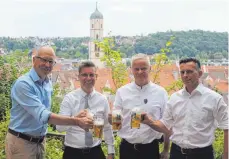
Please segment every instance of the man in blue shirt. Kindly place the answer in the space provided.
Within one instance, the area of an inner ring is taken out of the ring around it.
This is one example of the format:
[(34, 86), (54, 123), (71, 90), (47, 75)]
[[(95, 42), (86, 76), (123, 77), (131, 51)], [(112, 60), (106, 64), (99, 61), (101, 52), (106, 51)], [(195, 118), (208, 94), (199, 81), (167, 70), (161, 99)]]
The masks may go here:
[(55, 61), (56, 56), (54, 51), (51, 47), (43, 46), (38, 49), (35, 54), (33, 58), (33, 68), (26, 74), (18, 78), (18, 79), (14, 84), (11, 91), (11, 96), (12, 104), (10, 121), (9, 128), (6, 138), (6, 153), (7, 159), (44, 159), (44, 144), (43, 140), (47, 132), (47, 124), (62, 125), (75, 125), (79, 126), (84, 129), (92, 128), (93, 124), (92, 119), (86, 117), (86, 112), (82, 111), (75, 117), (71, 117), (63, 116), (50, 112), (51, 102), (52, 86), (50, 81), (47, 76), (52, 70), (56, 62)]

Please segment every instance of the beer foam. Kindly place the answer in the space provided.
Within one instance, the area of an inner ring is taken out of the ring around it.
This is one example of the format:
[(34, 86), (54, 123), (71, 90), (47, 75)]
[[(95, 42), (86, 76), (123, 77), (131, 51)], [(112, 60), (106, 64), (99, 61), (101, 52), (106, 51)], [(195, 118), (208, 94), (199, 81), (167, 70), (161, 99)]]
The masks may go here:
[(104, 120), (95, 120), (94, 123), (94, 125), (104, 125)]

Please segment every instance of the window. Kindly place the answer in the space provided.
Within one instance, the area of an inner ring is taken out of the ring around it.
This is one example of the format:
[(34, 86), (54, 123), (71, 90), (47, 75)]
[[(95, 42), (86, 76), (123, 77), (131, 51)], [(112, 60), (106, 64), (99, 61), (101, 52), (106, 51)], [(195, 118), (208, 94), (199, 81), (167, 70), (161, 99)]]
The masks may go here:
[(101, 27), (102, 29), (102, 25), (101, 23)]
[(96, 38), (98, 41), (98, 35), (97, 33)]
[(93, 29), (93, 25), (92, 23), (92, 27)]

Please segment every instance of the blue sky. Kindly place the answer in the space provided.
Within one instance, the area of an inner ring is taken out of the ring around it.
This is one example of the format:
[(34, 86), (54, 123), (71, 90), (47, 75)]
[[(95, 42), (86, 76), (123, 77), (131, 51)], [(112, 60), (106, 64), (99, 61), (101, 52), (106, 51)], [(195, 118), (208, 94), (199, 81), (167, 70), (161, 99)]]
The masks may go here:
[[(153, 33), (161, 31), (176, 30), (189, 30), (198, 29), (221, 32), (228, 31), (229, 27), (228, 23), (229, 3), (227, 0), (216, 0), (212, 1), (206, 0), (140, 0), (100, 0), (98, 3), (98, 8), (104, 17), (104, 36), (107, 36), (110, 31), (112, 35), (118, 35), (129, 36)], [(12, 36), (17, 37), (21, 36), (60, 37), (78, 37), (89, 36), (89, 17), (93, 11), (94, 13), (96, 1), (92, 0), (0, 0), (0, 36)]]

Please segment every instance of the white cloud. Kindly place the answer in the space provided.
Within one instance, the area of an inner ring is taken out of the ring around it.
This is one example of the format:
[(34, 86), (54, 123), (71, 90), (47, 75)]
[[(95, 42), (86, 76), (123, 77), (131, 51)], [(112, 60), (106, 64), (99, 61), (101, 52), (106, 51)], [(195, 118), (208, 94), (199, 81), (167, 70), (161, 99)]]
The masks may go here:
[[(145, 34), (159, 31), (176, 30), (201, 29), (215, 31), (228, 31), (229, 26), (228, 25), (228, 2), (224, 1), (186, 0), (188, 1), (168, 0), (152, 0), (148, 2), (144, 0), (140, 1), (130, 0), (102, 0), (98, 2), (98, 8), (104, 17), (104, 36), (111, 30), (113, 35), (134, 35), (143, 33)], [(90, 15), (95, 9), (95, 0), (13, 0), (0, 0), (0, 18), (1, 22), (0, 29), (0, 36), (70, 36), (74, 37), (85, 36), (89, 36), (89, 19)]]
[(124, 12), (133, 13), (142, 13), (143, 9), (139, 6), (129, 6), (125, 5), (119, 6), (118, 5), (111, 8), (113, 9), (111, 10)]

